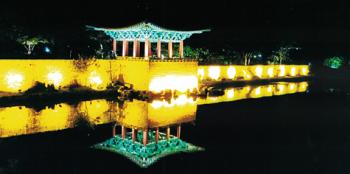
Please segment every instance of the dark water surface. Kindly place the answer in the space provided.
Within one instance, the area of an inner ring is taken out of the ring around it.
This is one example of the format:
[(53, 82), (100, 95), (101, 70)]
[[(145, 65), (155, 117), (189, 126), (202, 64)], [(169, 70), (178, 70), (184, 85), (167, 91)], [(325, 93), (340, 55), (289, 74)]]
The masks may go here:
[[(99, 118), (106, 121), (92, 121), (99, 124), (91, 128), (88, 124), (81, 124), (77, 126), (69, 126), (63, 130), (46, 132), (35, 126), (29, 129), (38, 129), (27, 135), (7, 136), (0, 139), (0, 173), (41, 173), (45, 174), (58, 173), (157, 173), (278, 173), (350, 173), (350, 97), (346, 91), (329, 92), (320, 88), (319, 84), (310, 83), (308, 91), (286, 95), (277, 95), (269, 97), (240, 100), (228, 102), (196, 105), (195, 121), (182, 125), (182, 140), (205, 148), (204, 152), (184, 153), (167, 156), (145, 169), (141, 168), (121, 155), (99, 150), (91, 149), (90, 146), (110, 138), (112, 134), (110, 120)], [(35, 119), (31, 124), (36, 125)]]

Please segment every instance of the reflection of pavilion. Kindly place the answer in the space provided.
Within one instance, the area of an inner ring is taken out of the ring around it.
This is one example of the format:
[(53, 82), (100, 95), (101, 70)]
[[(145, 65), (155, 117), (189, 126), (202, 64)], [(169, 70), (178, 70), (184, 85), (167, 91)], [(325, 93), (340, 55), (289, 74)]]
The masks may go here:
[[(143, 101), (134, 101), (126, 103), (124, 107), (121, 110), (120, 116), (117, 118), (117, 122), (121, 125), (121, 133), (116, 136), (116, 124), (113, 128), (113, 138), (110, 139), (102, 143), (95, 145), (95, 148), (116, 152), (127, 157), (142, 167), (146, 167), (152, 164), (159, 158), (170, 154), (182, 152), (190, 152), (202, 150), (202, 148), (193, 145), (181, 140), (181, 123), (191, 122), (195, 120), (197, 105), (191, 98), (188, 98), (184, 95), (170, 101), (170, 103), (163, 101), (155, 101), (151, 104)], [(176, 135), (171, 135), (172, 126), (176, 128)], [(163, 132), (160, 130), (166, 130)]]

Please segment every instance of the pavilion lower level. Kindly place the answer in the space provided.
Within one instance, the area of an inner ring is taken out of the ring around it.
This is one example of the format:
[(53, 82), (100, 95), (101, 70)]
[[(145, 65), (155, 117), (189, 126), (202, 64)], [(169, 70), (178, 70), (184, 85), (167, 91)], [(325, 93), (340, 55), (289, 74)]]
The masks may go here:
[[(122, 51), (121, 55), (122, 57), (126, 57), (131, 56), (131, 55), (127, 55), (129, 54), (129, 44), (130, 42), (133, 46), (132, 45), (132, 57), (139, 57), (142, 55), (140, 54), (141, 46), (140, 41), (135, 39), (136, 40), (131, 41), (125, 40), (121, 41), (122, 45)], [(149, 39), (145, 39), (144, 44), (144, 57), (151, 57), (152, 55), (152, 42), (149, 41)], [(159, 39), (156, 43), (157, 44), (156, 51), (156, 57), (158, 58), (162, 58), (162, 43)], [(168, 47), (168, 58), (174, 58), (173, 42), (172, 41), (168, 41), (167, 43)], [(184, 41), (180, 41), (176, 43), (180, 44), (179, 45), (179, 50), (178, 48), (179, 54), (179, 58), (184, 58)], [(113, 38), (112, 45), (112, 52), (116, 57), (117, 53), (117, 49), (118, 41), (114, 39)]]

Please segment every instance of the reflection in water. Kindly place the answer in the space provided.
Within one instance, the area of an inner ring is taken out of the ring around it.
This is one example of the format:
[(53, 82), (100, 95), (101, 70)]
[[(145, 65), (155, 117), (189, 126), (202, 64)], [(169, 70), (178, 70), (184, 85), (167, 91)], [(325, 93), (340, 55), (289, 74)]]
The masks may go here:
[(38, 111), (23, 106), (19, 106), (0, 108), (0, 137), (6, 137), (18, 135), (60, 130), (74, 127), (77, 121), (82, 118), (94, 125), (109, 123), (115, 121), (130, 128), (141, 129), (149, 128), (166, 127), (170, 125), (177, 125), (182, 123), (194, 121), (198, 105), (232, 101), (251, 98), (256, 98), (288, 94), (307, 91), (308, 86), (308, 82), (291, 82), (287, 83), (281, 82), (259, 86), (250, 86), (229, 88), (225, 89), (225, 94), (221, 96), (209, 96), (205, 98), (198, 98), (188, 97), (185, 95), (181, 95), (176, 98), (172, 98), (169, 100), (154, 100), (150, 103), (136, 100), (124, 102), (122, 105), (111, 101), (101, 100), (83, 101), (76, 105), (70, 105), (63, 103), (55, 105), (51, 108), (47, 107), (45, 109)]
[(308, 82), (276, 82), (278, 83), (267, 84), (269, 85), (254, 86), (234, 87), (225, 89), (225, 94), (221, 96), (210, 96), (203, 98), (199, 98), (195, 101), (198, 105), (205, 104), (210, 104), (223, 102), (227, 102), (245, 99), (267, 97), (281, 95), (291, 94), (299, 92), (303, 92), (307, 91), (308, 86)]
[[(289, 83), (281, 82), (265, 85), (228, 88), (224, 90), (224, 95), (218, 96), (208, 96), (204, 98), (196, 98), (190, 97), (184, 94), (170, 99), (156, 99), (151, 102), (134, 100), (121, 103), (112, 101), (102, 100), (83, 101), (75, 105), (70, 105), (63, 103), (55, 105), (52, 107), (47, 107), (39, 111), (21, 106), (0, 108), (0, 137), (8, 137), (18, 135), (60, 130), (74, 127), (78, 125), (79, 120), (83, 119), (92, 125), (95, 125), (116, 122), (121, 125), (121, 133), (117, 135), (115, 125), (112, 129), (113, 137), (103, 142), (96, 144), (93, 148), (111, 151), (125, 156), (142, 167), (146, 167), (152, 164), (160, 158), (172, 154), (182, 152), (194, 152), (201, 151), (204, 149), (181, 140), (181, 124), (194, 121), (196, 117), (197, 106), (203, 104), (209, 104), (221, 102), (234, 101), (244, 99), (265, 97), (288, 94), (307, 91), (308, 86), (308, 82), (291, 82)], [(176, 131), (176, 135), (171, 134), (172, 126)], [(234, 74), (232, 69), (231, 75)]]

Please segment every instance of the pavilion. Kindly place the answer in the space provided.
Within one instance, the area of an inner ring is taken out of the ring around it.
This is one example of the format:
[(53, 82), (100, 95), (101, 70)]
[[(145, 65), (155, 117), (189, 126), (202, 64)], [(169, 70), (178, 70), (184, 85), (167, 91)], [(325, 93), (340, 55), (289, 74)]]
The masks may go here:
[(168, 58), (174, 58), (173, 49), (173, 43), (179, 44), (179, 58), (184, 58), (184, 40), (188, 38), (194, 34), (199, 34), (204, 32), (211, 31), (208, 29), (203, 30), (185, 31), (180, 31), (172, 30), (160, 27), (154, 24), (147, 22), (142, 22), (137, 24), (126, 27), (118, 28), (101, 28), (89, 26), (87, 27), (97, 31), (102, 31), (113, 39), (112, 44), (112, 50), (114, 55), (116, 56), (117, 50), (117, 42), (122, 42), (122, 57), (128, 57), (129, 47), (129, 42), (133, 43), (132, 57), (140, 57), (140, 42), (144, 42), (144, 52), (143, 57), (147, 58), (152, 56), (151, 44), (155, 43), (157, 44), (156, 51), (156, 58), (163, 58), (161, 52), (161, 43), (167, 43), (168, 47)]

